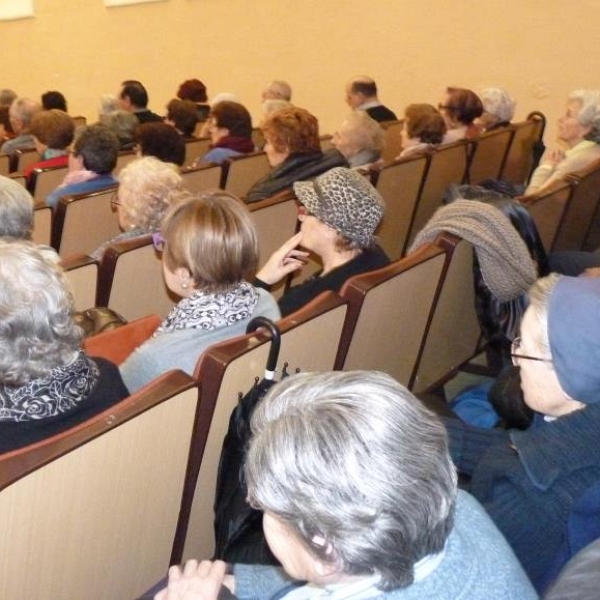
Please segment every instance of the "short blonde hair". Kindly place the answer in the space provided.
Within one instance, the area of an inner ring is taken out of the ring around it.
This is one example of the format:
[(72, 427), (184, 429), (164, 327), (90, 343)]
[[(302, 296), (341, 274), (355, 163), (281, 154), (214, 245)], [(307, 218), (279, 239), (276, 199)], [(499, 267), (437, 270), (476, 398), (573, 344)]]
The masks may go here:
[(351, 134), (357, 146), (362, 150), (373, 150), (379, 152), (383, 151), (384, 145), (385, 133), (380, 124), (369, 116), (366, 111), (354, 111), (347, 116), (344, 120), (351, 128)]
[(165, 163), (152, 156), (147, 156), (135, 160), (130, 163), (119, 173), (119, 199), (124, 222), (129, 229), (139, 228), (148, 231), (155, 231), (159, 229), (164, 215), (173, 203), (175, 195), (182, 190), (182, 178), (176, 165), (169, 163)]
[(208, 291), (222, 291), (243, 280), (251, 277), (256, 270), (258, 263), (258, 240), (256, 231), (248, 210), (244, 204), (234, 196), (224, 191), (215, 191), (191, 196), (188, 200), (173, 207), (167, 215), (163, 227), (163, 236), (166, 242), (163, 257), (166, 267), (172, 272), (179, 268), (184, 268), (188, 270), (194, 282), (194, 287)]

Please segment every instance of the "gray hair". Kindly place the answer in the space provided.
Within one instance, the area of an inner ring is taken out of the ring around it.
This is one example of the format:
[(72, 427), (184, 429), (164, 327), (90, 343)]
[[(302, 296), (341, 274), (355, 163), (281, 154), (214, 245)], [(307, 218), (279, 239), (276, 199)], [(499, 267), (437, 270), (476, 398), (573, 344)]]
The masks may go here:
[(513, 118), (515, 113), (516, 103), (514, 99), (504, 90), (499, 88), (487, 88), (480, 91), (478, 95), (483, 105), (484, 111), (493, 118), (491, 125), (504, 122), (510, 122)]
[(582, 104), (576, 118), (583, 127), (591, 127), (590, 131), (584, 138), (600, 145), (600, 91), (594, 90), (586, 90), (580, 89), (572, 92), (568, 97), (568, 101), (578, 101)]
[(0, 89), (0, 106), (10, 106), (17, 97), (17, 93), (10, 89)]
[(65, 365), (72, 361), (79, 347), (83, 332), (73, 321), (74, 305), (71, 289), (65, 274), (58, 264), (58, 255), (49, 247), (37, 246), (30, 242), (8, 242), (0, 240), (0, 383), (7, 385), (24, 385), (32, 380), (49, 374), (52, 369)]
[(529, 304), (527, 310), (535, 320), (538, 326), (536, 339), (532, 340), (536, 348), (542, 356), (552, 356), (549, 340), (548, 329), (548, 310), (550, 297), (555, 286), (561, 276), (555, 272), (545, 277), (538, 279), (532, 286), (529, 291)]
[(21, 185), (15, 181), (6, 177), (0, 176), (0, 237), (27, 240), (31, 238), (33, 227), (33, 212), (34, 202), (29, 192)]
[(114, 94), (105, 94), (100, 97), (100, 101), (99, 112), (100, 116), (109, 114), (119, 110), (119, 104), (117, 96)]
[(267, 117), (275, 112), (292, 106), (290, 102), (286, 100), (280, 99), (266, 99), (262, 104), (263, 114)]
[(281, 80), (274, 80), (265, 88), (264, 94), (268, 94), (270, 99), (278, 99), (285, 100), (289, 102), (291, 101), (292, 93), (292, 89), (289, 83), (285, 81)]
[(449, 455), (446, 431), (439, 419), (428, 410), (405, 388), (388, 375), (376, 372), (357, 371), (301, 374), (291, 376), (275, 386), (258, 406), (252, 420), (253, 435), (245, 467), (249, 502), (285, 522), (315, 557), (329, 563), (334, 555), (344, 572), (352, 574), (381, 574), (380, 589), (387, 590), (412, 584), (414, 564), (427, 555), (441, 552), (453, 525), (456, 496), (456, 472)]
[(26, 98), (17, 98), (12, 103), (9, 110), (9, 115), (14, 118), (20, 120), (23, 128), (28, 129), (34, 115), (42, 109), (41, 105), (32, 99)]
[(345, 122), (351, 125), (352, 135), (358, 147), (362, 150), (373, 150), (380, 152), (383, 150), (385, 137), (385, 133), (380, 124), (369, 116), (366, 111), (354, 111), (345, 118)]
[(131, 162), (119, 173), (119, 187), (118, 194), (123, 218), (129, 229), (140, 228), (149, 232), (158, 230), (165, 214), (170, 207), (175, 194), (183, 189), (181, 176), (176, 165), (164, 162), (152, 156), (145, 156)]

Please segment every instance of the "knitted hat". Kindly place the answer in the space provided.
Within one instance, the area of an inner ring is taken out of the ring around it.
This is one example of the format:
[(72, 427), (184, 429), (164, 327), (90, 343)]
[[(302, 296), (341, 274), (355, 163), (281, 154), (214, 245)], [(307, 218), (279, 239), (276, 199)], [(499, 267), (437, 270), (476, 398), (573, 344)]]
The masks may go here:
[(293, 184), (295, 194), (300, 202), (315, 216), (320, 220), (336, 230), (348, 239), (356, 242), (362, 247), (367, 247), (372, 243), (374, 233), (383, 215), (384, 209), (384, 201), (377, 191), (364, 176), (350, 169), (342, 167), (336, 167), (319, 176), (314, 181), (297, 182)]
[(565, 277), (559, 279), (551, 293), (548, 310), (548, 333), (551, 353), (555, 370), (562, 388), (573, 399), (588, 404), (600, 401), (600, 279), (593, 277)]

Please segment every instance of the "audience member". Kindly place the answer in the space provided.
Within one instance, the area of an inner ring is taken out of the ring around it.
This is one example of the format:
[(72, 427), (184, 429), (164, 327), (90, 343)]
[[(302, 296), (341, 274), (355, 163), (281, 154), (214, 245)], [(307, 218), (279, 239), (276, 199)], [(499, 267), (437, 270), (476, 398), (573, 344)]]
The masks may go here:
[(6, 241), (15, 240), (30, 240), (32, 235), (33, 227), (33, 199), (27, 190), (21, 185), (11, 178), (0, 176), (0, 237)]
[(472, 600), (531, 600), (538, 598), (508, 545), (479, 504), (469, 494), (458, 490), (443, 425), (409, 391), (384, 373), (352, 371), (296, 374), (283, 380), (258, 404), (252, 419), (253, 434), (244, 466), (250, 504), (264, 511), (263, 526), (266, 541), (284, 568), (235, 564), (232, 576), (226, 577), (226, 563), (189, 561), (183, 571), (171, 566), (167, 588), (156, 596), (156, 600), (215, 600), (223, 583), (239, 598), (374, 598), (400, 600), (454, 600), (460, 598)]
[(371, 118), (365, 110), (352, 113), (346, 117), (332, 137), (332, 144), (346, 159), (351, 168), (366, 168), (380, 160), (384, 145), (384, 139), (385, 133), (377, 121)]
[(55, 109), (39, 111), (33, 118), (31, 123), (30, 132), (33, 137), (36, 150), (40, 155), (41, 160), (28, 166), (24, 171), (29, 187), (31, 184), (31, 175), (35, 169), (43, 169), (55, 167), (66, 167), (68, 163), (68, 149), (73, 141), (75, 126), (71, 117), (61, 110)]
[(483, 106), (479, 97), (471, 90), (462, 88), (448, 87), (445, 92), (438, 107), (445, 121), (447, 129), (446, 135), (444, 139), (444, 143), (452, 143), (464, 139), (470, 140), (478, 138), (480, 132), (474, 122), (478, 118), (483, 114)]
[(115, 185), (118, 181), (112, 176), (112, 172), (116, 165), (119, 148), (119, 141), (114, 133), (102, 125), (93, 125), (82, 128), (75, 139), (73, 150), (69, 155), (69, 170), (61, 185), (52, 192), (46, 199), (46, 204), (55, 208), (61, 198), (67, 195), (89, 193)]
[(403, 126), (401, 134), (402, 142), (402, 151), (397, 158), (405, 158), (432, 149), (443, 142), (446, 131), (446, 125), (443, 117), (432, 105), (426, 104), (411, 104), (405, 109)]
[(260, 126), (263, 124), (265, 119), (275, 112), (288, 107), (293, 106), (289, 101), (280, 99), (266, 99), (262, 104), (263, 119)]
[(31, 149), (35, 148), (34, 139), (30, 132), (30, 125), (34, 115), (41, 109), (41, 106), (33, 100), (26, 98), (19, 98), (14, 100), (9, 109), (9, 117), (12, 128), (15, 134), (14, 138), (4, 142), (0, 148), (0, 153), (12, 155), (18, 150), (23, 149)]
[(176, 131), (174, 127), (162, 122), (153, 122), (140, 125), (134, 132), (134, 138), (137, 145), (137, 151), (139, 156), (154, 156), (164, 162), (173, 163), (181, 167), (185, 161), (185, 142), (182, 136)]
[(100, 122), (104, 115), (108, 115), (119, 110), (120, 110), (120, 106), (118, 97), (114, 94), (103, 94), (100, 98), (99, 112), (99, 116)]
[(227, 101), (222, 101), (212, 107), (208, 121), (208, 129), (211, 139), (211, 148), (208, 153), (198, 159), (196, 163), (216, 163), (220, 164), (225, 160), (231, 157), (252, 152), (256, 149), (252, 140), (252, 126), (251, 117), (247, 109), (239, 103)]
[(482, 131), (490, 131), (509, 126), (514, 116), (516, 105), (515, 101), (505, 90), (498, 88), (487, 88), (480, 91), (478, 95), (482, 102), (483, 108), (483, 113), (475, 122)]
[(121, 366), (121, 374), (131, 393), (168, 370), (177, 368), (192, 374), (197, 360), (206, 348), (219, 341), (242, 334), (251, 318), (261, 315), (274, 319), (280, 318), (276, 302), (266, 291), (257, 289), (245, 280), (255, 272), (258, 260), (258, 244), (256, 231), (247, 208), (236, 198), (222, 190), (193, 197), (189, 201), (176, 204), (169, 212), (162, 227), (163, 243), (163, 271), (167, 288), (182, 299), (172, 310), (151, 338), (133, 353)]
[(256, 285), (269, 289), (291, 273), (300, 270), (308, 256), (308, 252), (297, 249), (301, 247), (316, 254), (322, 261), (323, 269), (305, 282), (289, 289), (279, 301), (280, 312), (285, 316), (297, 310), (326, 290), (338, 292), (346, 281), (352, 276), (388, 265), (389, 260), (382, 249), (375, 242), (374, 233), (384, 213), (383, 199), (364, 176), (348, 168), (335, 168), (311, 181), (294, 183), (294, 191), (301, 206), (299, 210), (300, 231), (281, 246), (270, 258), (257, 274)]
[(180, 86), (177, 93), (177, 97), (182, 100), (187, 100), (195, 103), (197, 110), (197, 116), (199, 121), (205, 121), (208, 117), (210, 106), (208, 103), (207, 90), (206, 86), (199, 79), (191, 79), (183, 82)]
[(280, 80), (274, 80), (268, 84), (262, 93), (262, 101), (264, 102), (268, 100), (283, 100), (291, 103), (292, 93), (291, 86), (286, 81)]
[(147, 107), (149, 101), (147, 91), (141, 82), (134, 80), (127, 80), (122, 83), (122, 87), (118, 96), (121, 109), (135, 114), (141, 124), (152, 122), (162, 122), (162, 117), (150, 111)]
[(559, 557), (565, 560), (578, 548), (566, 548), (565, 543), (570, 514), (576, 503), (589, 487), (600, 481), (600, 439), (597, 435), (600, 419), (600, 279), (561, 277), (554, 275), (538, 281), (530, 290), (530, 303), (521, 322), (521, 337), (514, 340), (512, 350), (513, 362), (519, 367), (525, 403), (537, 413), (533, 425), (525, 431), (481, 430), (456, 420), (445, 420), (450, 438), (451, 453), (459, 471), (471, 477), (468, 489), (481, 502), (513, 548), (536, 588), (541, 592), (555, 569), (560, 568)]
[(538, 193), (546, 190), (564, 179), (569, 173), (582, 169), (600, 158), (600, 92), (593, 90), (577, 90), (568, 95), (565, 115), (558, 120), (558, 139), (567, 146), (567, 151), (555, 150), (546, 152), (540, 164), (534, 172), (526, 190), (526, 194)]
[(107, 247), (116, 242), (137, 237), (146, 234), (158, 231), (165, 214), (177, 197), (181, 195), (182, 181), (178, 168), (174, 164), (163, 162), (152, 156), (148, 156), (134, 160), (123, 168), (119, 175), (119, 186), (112, 204), (116, 207), (120, 226), (122, 233), (101, 245), (91, 255), (94, 259), (101, 260)]
[(105, 114), (101, 114), (99, 123), (113, 132), (119, 140), (120, 150), (132, 150), (135, 145), (135, 131), (140, 125), (136, 116), (132, 113), (121, 110), (116, 110)]
[(58, 264), (58, 256), (53, 250), (26, 242), (16, 241), (9, 243), (0, 240), (0, 453), (28, 445), (72, 427), (107, 409), (128, 395), (117, 367), (104, 359), (87, 357), (80, 348), (82, 331), (73, 321), (74, 303), (68, 280)]
[(245, 200), (250, 203), (264, 199), (292, 186), (293, 182), (314, 177), (336, 166), (347, 166), (346, 160), (336, 149), (324, 154), (321, 150), (317, 119), (306, 110), (292, 106), (276, 112), (265, 120), (262, 129), (266, 142), (264, 149), (272, 169), (270, 173), (255, 184), (249, 191)]
[(165, 118), (165, 122), (173, 127), (187, 140), (195, 139), (194, 135), (198, 119), (196, 104), (188, 100), (172, 99), (167, 106), (167, 114)]
[(375, 82), (372, 78), (365, 76), (361, 76), (355, 78), (348, 83), (346, 87), (346, 102), (353, 110), (363, 110), (367, 112), (371, 118), (379, 122), (393, 121), (397, 120), (395, 113), (388, 108), (381, 104), (377, 96), (377, 87)]
[(42, 94), (41, 98), (42, 106), (43, 110), (49, 110), (56, 109), (68, 113), (67, 107), (67, 103), (66, 99), (62, 93), (58, 91), (49, 91)]
[(8, 89), (0, 89), (0, 139), (10, 139), (14, 137), (14, 132), (10, 123), (9, 112), (10, 105), (17, 97), (16, 93), (12, 90)]

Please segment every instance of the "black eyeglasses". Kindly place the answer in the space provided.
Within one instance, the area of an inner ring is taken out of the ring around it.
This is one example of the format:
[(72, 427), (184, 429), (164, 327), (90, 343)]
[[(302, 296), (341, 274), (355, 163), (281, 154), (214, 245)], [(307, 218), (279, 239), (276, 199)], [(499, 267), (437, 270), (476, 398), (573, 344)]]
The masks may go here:
[(521, 354), (520, 351), (522, 343), (522, 337), (516, 337), (513, 341), (511, 345), (511, 355), (512, 361), (514, 366), (518, 366), (518, 362), (520, 359), (529, 360), (552, 363), (552, 359), (537, 357)]

